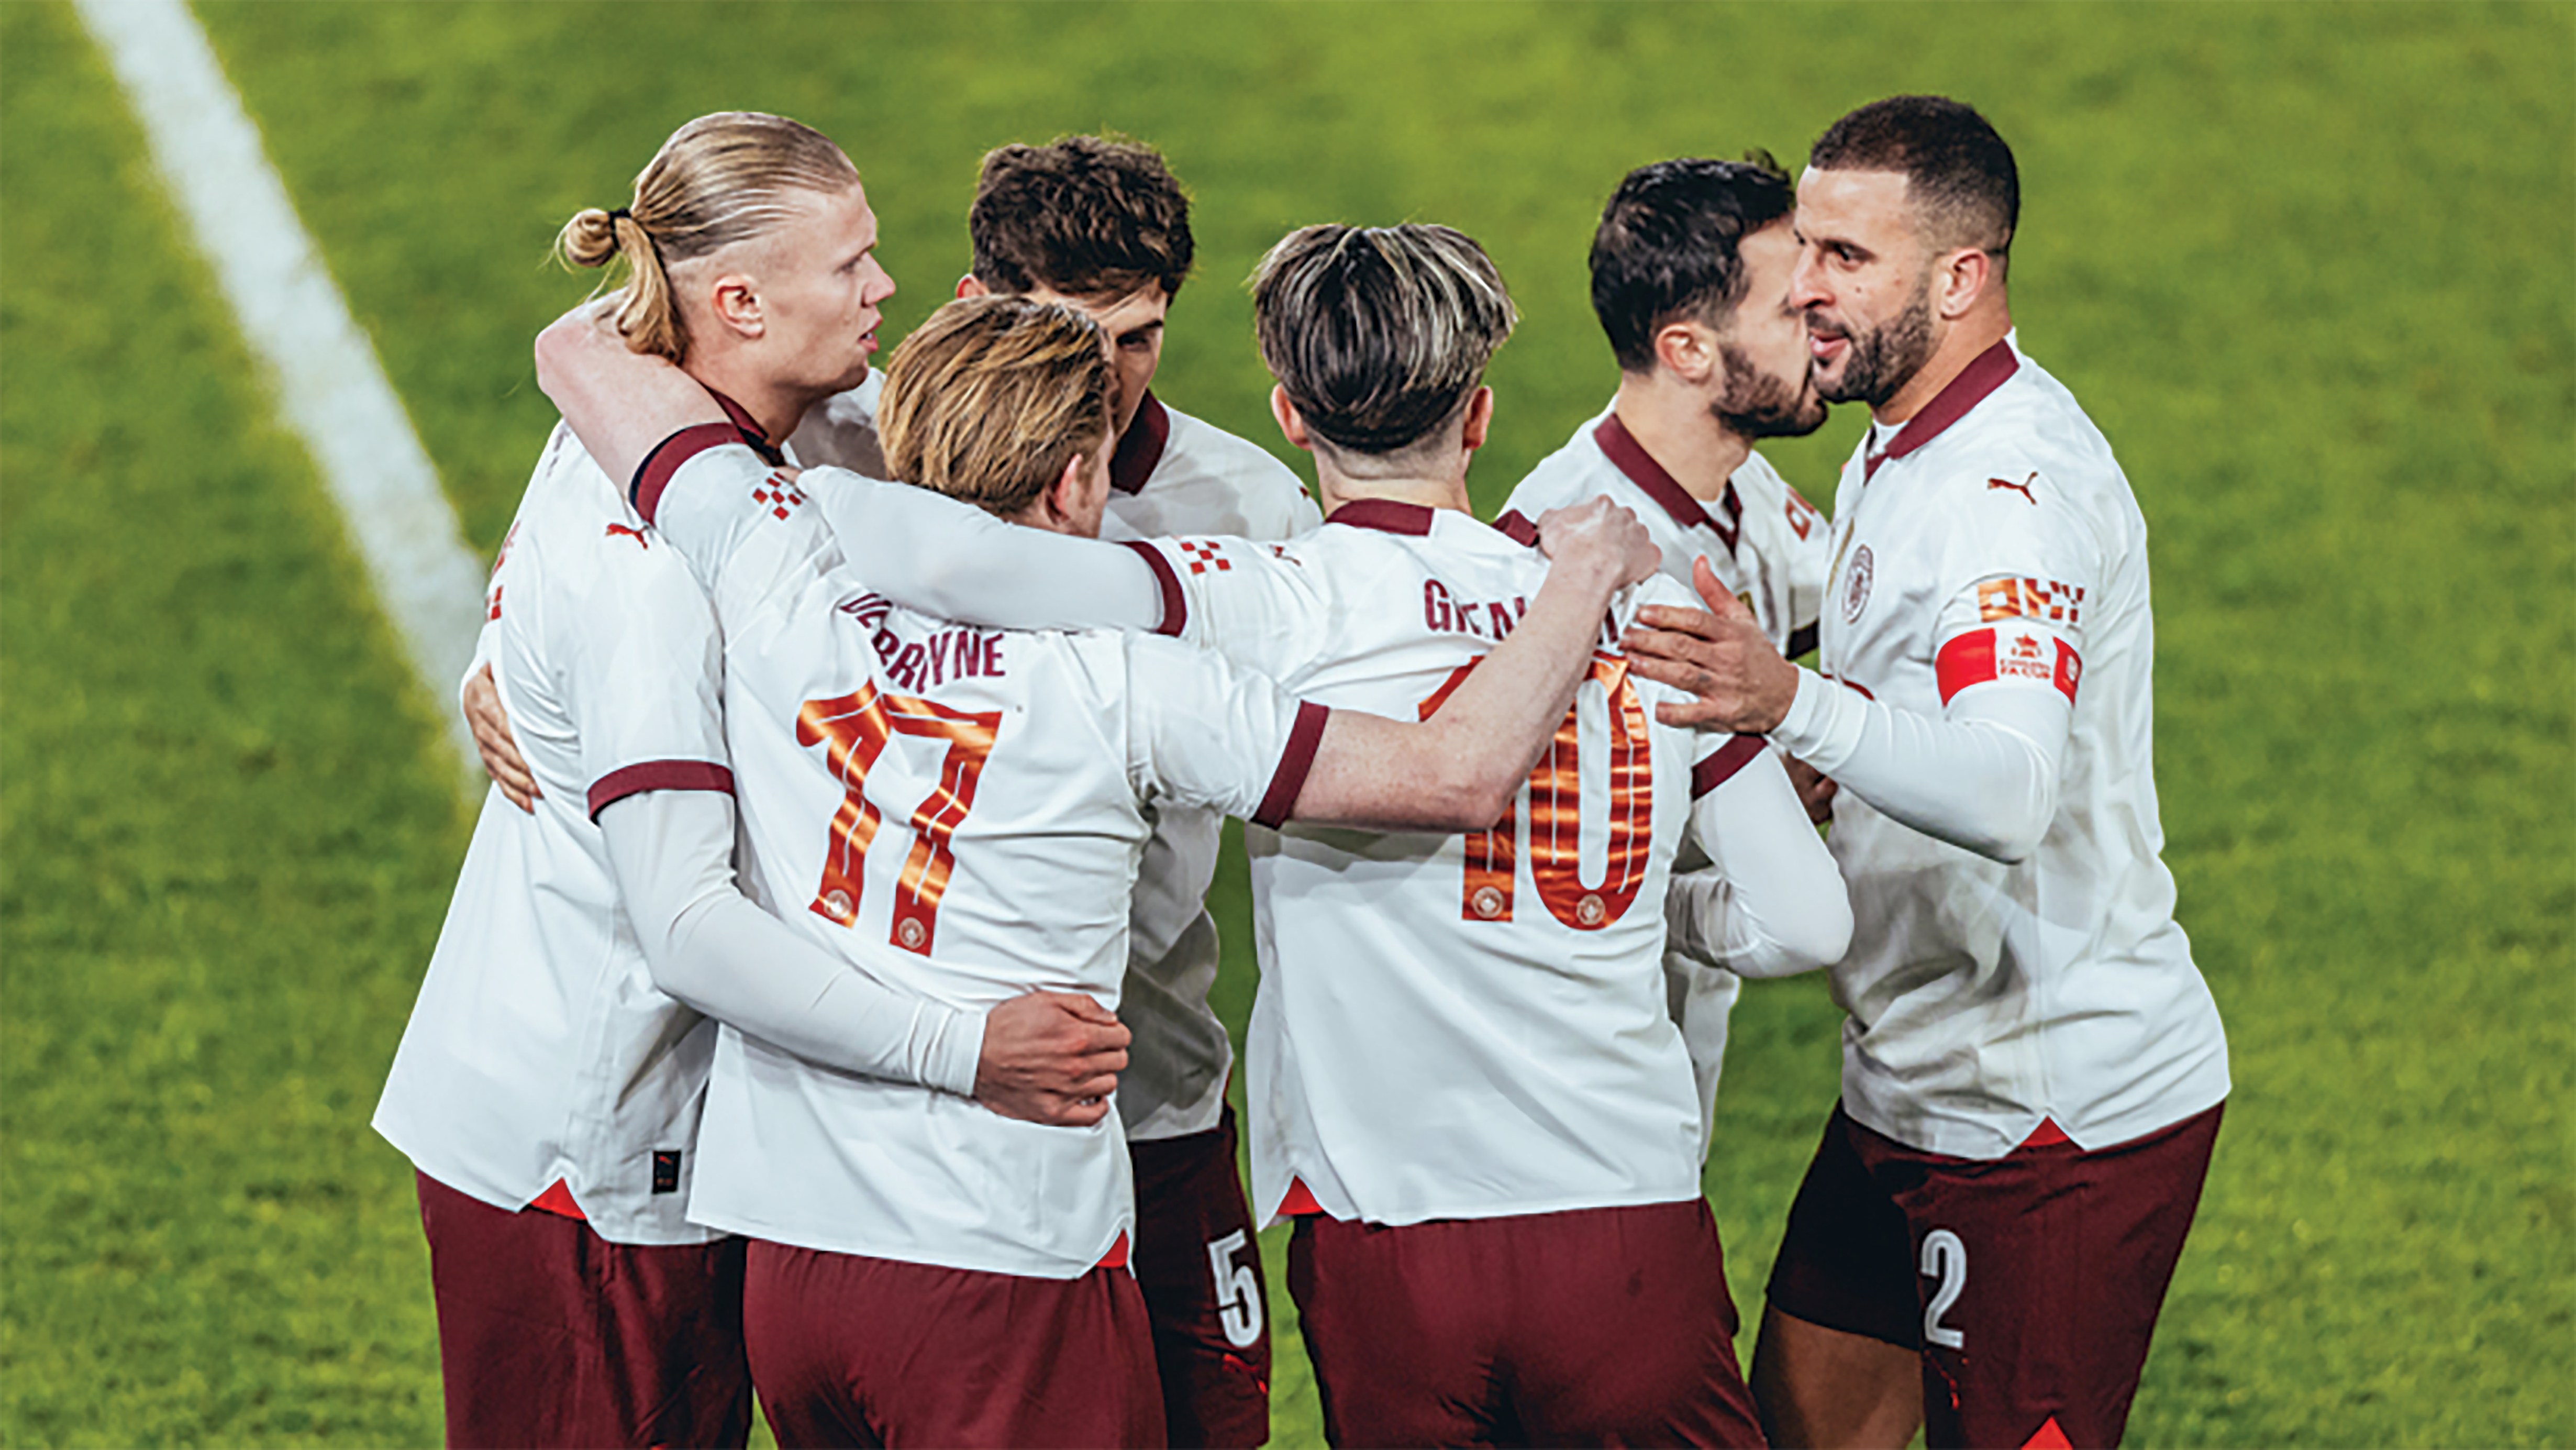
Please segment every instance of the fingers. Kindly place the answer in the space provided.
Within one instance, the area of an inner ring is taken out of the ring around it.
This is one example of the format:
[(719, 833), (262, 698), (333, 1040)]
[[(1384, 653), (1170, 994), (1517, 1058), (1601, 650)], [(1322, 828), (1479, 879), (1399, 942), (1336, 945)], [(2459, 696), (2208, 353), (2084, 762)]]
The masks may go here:
[(1725, 621), (1706, 610), (1662, 605), (1646, 605), (1638, 610), (1635, 624), (1630, 632), (1632, 637), (1650, 631), (1665, 631), (1694, 636), (1704, 639), (1717, 639), (1724, 631)]
[(1706, 557), (1702, 556), (1693, 561), (1693, 588), (1720, 619), (1738, 619), (1750, 621), (1753, 617), (1749, 608), (1720, 582)]
[(542, 796), (530, 768), (516, 750), (489, 663), (468, 678), (461, 703), (482, 765), (512, 805), (532, 813), (534, 800)]

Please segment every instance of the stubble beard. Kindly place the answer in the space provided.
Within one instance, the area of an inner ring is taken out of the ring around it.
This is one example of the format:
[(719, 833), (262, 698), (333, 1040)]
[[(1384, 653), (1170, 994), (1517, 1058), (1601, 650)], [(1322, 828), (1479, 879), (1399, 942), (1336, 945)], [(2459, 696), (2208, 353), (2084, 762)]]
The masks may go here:
[(1930, 357), (1933, 347), (1929, 273), (1919, 279), (1914, 292), (1897, 316), (1870, 332), (1846, 334), (1849, 345), (1845, 367), (1838, 382), (1817, 381), (1817, 396), (1828, 402), (1861, 402), (1874, 409), (1887, 403), (1918, 373)]
[(1728, 381), (1709, 409), (1725, 428), (1745, 439), (1806, 436), (1821, 427), (1826, 417), (1826, 401), (1802, 378), (1794, 381), (1756, 369), (1749, 356), (1732, 344), (1720, 344), (1720, 357)]

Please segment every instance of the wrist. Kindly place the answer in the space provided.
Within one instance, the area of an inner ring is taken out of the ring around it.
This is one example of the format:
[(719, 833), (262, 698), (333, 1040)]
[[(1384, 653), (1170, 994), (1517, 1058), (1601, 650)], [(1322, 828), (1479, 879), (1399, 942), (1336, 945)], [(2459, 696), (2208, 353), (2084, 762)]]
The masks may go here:
[(962, 1097), (975, 1098), (980, 1084), (988, 1013), (981, 1011), (967, 1011), (926, 1003), (926, 1010), (945, 1014), (949, 1018), (945, 1032), (936, 1033), (936, 1059), (930, 1066), (929, 1085)]

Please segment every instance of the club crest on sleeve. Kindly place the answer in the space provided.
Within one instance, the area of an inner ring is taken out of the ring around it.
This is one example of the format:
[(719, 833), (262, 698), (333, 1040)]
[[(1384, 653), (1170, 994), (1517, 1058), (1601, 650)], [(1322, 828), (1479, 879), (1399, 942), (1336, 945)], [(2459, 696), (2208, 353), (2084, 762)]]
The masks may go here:
[(1989, 477), (1987, 487), (1989, 491), (2004, 490), (2018, 493), (2029, 503), (2036, 507), (2036, 499), (2033, 490), (2038, 474), (2033, 470), (2025, 480), (2017, 483), (2005, 479)]
[(1857, 622), (1869, 601), (1875, 560), (1868, 545), (1862, 544), (1856, 548), (1850, 558), (1843, 594), (1843, 613), (1847, 623)]
[(1178, 541), (1177, 548), (1188, 561), (1189, 573), (1203, 574), (1212, 568), (1220, 573), (1230, 571), (1231, 563), (1224, 555), (1223, 544), (1212, 540), (1184, 540)]
[(800, 489), (781, 472), (774, 472), (752, 490), (752, 499), (781, 521), (788, 518), (793, 509), (807, 501)]

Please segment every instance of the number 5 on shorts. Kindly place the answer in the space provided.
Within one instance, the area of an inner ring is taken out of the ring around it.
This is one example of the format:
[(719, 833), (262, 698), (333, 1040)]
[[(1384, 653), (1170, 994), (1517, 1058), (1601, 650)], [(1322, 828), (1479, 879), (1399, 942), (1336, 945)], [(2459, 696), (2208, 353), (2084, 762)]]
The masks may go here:
[(1229, 1343), (1237, 1348), (1247, 1348), (1257, 1342), (1263, 1327), (1263, 1308), (1254, 1271), (1248, 1264), (1236, 1262), (1236, 1254), (1247, 1247), (1247, 1231), (1238, 1229), (1207, 1243), (1221, 1325)]

